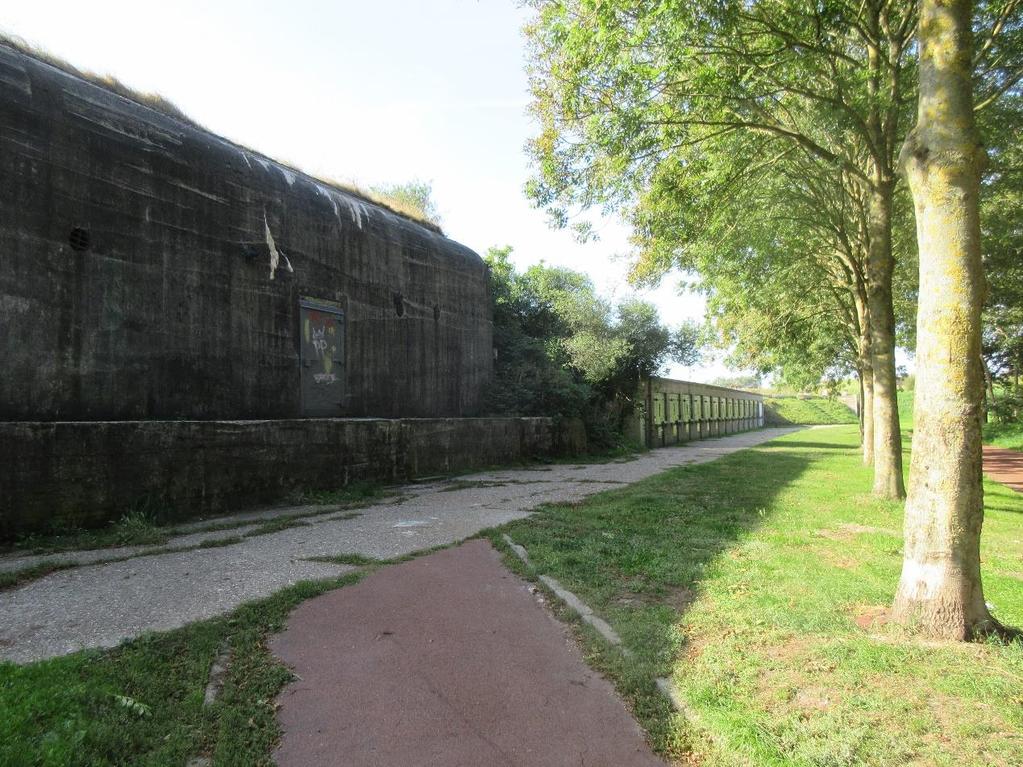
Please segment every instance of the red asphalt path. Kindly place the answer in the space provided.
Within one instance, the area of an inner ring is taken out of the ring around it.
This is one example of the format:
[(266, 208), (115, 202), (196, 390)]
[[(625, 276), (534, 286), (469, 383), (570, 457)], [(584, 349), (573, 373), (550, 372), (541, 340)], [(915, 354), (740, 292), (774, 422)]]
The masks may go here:
[(1023, 453), (1008, 449), (983, 446), (983, 472), (991, 479), (1002, 483), (1019, 492), (1023, 493)]
[(502, 566), (499, 554), (485, 541), (479, 540), (377, 571), (354, 586), (342, 588), (303, 603), (293, 612), (285, 632), (274, 639), (272, 649), (299, 677), (280, 694), (279, 720), (285, 733), (275, 756), (282, 767), (341, 765), (348, 767), (462, 767), (513, 766), (664, 767), (647, 745), (643, 733), (605, 679), (589, 669), (565, 629), (536, 602), (526, 583)]

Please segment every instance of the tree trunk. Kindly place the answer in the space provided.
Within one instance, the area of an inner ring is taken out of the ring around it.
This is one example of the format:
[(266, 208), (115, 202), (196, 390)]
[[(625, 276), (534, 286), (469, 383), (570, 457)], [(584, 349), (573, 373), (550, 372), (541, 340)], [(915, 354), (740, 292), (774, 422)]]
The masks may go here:
[(892, 202), (893, 180), (879, 178), (871, 195), (869, 215), (870, 239), (867, 257), (867, 292), (874, 395), (873, 401), (874, 427), (873, 451), (874, 469), (873, 493), (877, 496), (896, 500), (905, 497), (902, 463), (902, 446), (897, 404), (897, 384), (895, 358), (894, 312), (892, 298), (892, 280), (894, 268), (892, 249)]
[(863, 465), (868, 466), (874, 464), (874, 404), (875, 398), (872, 369), (868, 361), (867, 367), (864, 368), (862, 375), (863, 398), (862, 413), (863, 432), (862, 449), (862, 459)]
[(859, 325), (858, 354), (858, 368), (860, 372), (861, 394), (861, 408), (860, 412), (862, 456), (863, 465), (872, 465), (874, 460), (874, 403), (875, 399), (872, 355), (870, 348), (870, 324), (865, 295), (855, 301)]
[(981, 356), (980, 361), (981, 369), (984, 381), (985, 390), (983, 398), (982, 423), (988, 423), (991, 408), (994, 404), (994, 397), (993, 382), (985, 359)]
[(920, 259), (916, 400), (909, 496), (906, 504), (904, 565), (893, 607), (893, 618), (933, 637), (962, 640), (994, 628), (982, 592), (979, 545), (983, 518), (980, 425), (981, 396), (980, 321), (984, 281), (980, 254), (979, 183), (985, 155), (974, 124), (971, 79), (971, 0), (922, 0), (919, 19), (920, 73), (918, 119), (903, 148), (902, 159), (914, 200)]

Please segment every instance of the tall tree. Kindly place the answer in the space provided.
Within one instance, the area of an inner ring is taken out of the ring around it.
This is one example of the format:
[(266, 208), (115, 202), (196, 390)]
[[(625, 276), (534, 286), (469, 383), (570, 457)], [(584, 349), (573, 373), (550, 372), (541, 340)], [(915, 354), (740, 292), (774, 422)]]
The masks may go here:
[[(866, 199), (866, 291), (875, 398), (875, 493), (890, 497), (902, 496), (901, 444), (895, 398), (892, 226), (892, 203), (909, 73), (909, 42), (915, 20), (915, 4), (873, 0), (807, 4), (798, 0), (762, 0), (740, 3), (621, 0), (597, 3), (586, 0), (533, 0), (539, 15), (530, 32), (534, 47), (533, 93), (543, 128), (533, 147), (539, 173), (531, 191), (536, 202), (549, 208), (559, 223), (568, 223), (568, 208), (575, 204), (631, 209), (642, 216), (635, 194), (656, 182), (665, 168), (676, 174), (700, 173), (707, 148), (740, 136), (767, 159), (791, 147), (855, 179)], [(692, 265), (683, 239), (670, 262), (658, 261), (660, 268)], [(702, 195), (716, 188), (708, 183)]]
[(982, 591), (979, 544), (983, 519), (983, 493), (981, 481), (981, 417), (983, 390), (981, 370), (981, 315), (984, 293), (979, 211), (980, 180), (986, 157), (974, 119), (972, 16), (972, 0), (922, 0), (918, 32), (920, 85), (917, 122), (902, 148), (902, 159), (914, 200), (920, 263), (920, 291), (917, 338), (917, 369), (912, 460), (905, 523), (904, 564), (893, 608), (893, 618), (938, 638), (967, 639), (994, 628)]

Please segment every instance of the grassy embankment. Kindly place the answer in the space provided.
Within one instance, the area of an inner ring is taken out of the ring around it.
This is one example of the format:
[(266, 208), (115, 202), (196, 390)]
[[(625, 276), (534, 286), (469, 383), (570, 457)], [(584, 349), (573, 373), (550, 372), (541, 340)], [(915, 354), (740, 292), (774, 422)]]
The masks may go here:
[[(537, 572), (552, 574), (613, 624), (634, 656), (627, 659), (579, 624), (589, 660), (614, 680), (660, 749), (680, 759), (706, 765), (1023, 765), (1023, 644), (933, 644), (921, 642), (883, 621), (901, 569), (901, 506), (870, 498), (870, 473), (860, 463), (855, 426), (801, 432), (709, 464), (680, 468), (576, 505), (553, 506), (510, 527), (510, 536), (528, 549)], [(1023, 625), (1023, 496), (989, 482), (983, 547), (986, 596), (1002, 622)], [(655, 677), (672, 675), (687, 709), (685, 717), (673, 715), (652, 684)]]
[[(539, 571), (554, 575), (611, 622), (634, 654), (627, 659), (578, 623), (588, 661), (609, 675), (663, 752), (707, 765), (1012, 765), (1023, 761), (1023, 644), (924, 644), (882, 623), (900, 568), (900, 507), (869, 498), (869, 472), (860, 465), (854, 426), (800, 432), (712, 463), (682, 467), (576, 505), (554, 505), (506, 530), (527, 547)], [(273, 698), (288, 678), (264, 644), (295, 603), (353, 579), (301, 585), (228, 616), (140, 639), (112, 651), (86, 652), (24, 667), (0, 666), (0, 764), (93, 765), (135, 763), (181, 766), (193, 754), (209, 754), (216, 764), (267, 764), (276, 735)], [(1008, 624), (1023, 625), (1023, 559), (1020, 554), (1023, 497), (989, 482), (984, 542), (985, 586), (997, 616)], [(223, 696), (211, 707), (201, 705), (208, 667), (224, 645), (232, 658)], [(653, 678), (673, 674), (688, 715), (676, 717), (654, 687)]]
[[(990, 422), (983, 425), (983, 441), (985, 445), (990, 445), (1019, 451), (1023, 451), (1023, 423), (1002, 423)], [(901, 424), (904, 429), (913, 429), (913, 415), (914, 391), (907, 392), (899, 392), (899, 408)]]
[(857, 423), (856, 415), (852, 410), (839, 400), (821, 397), (773, 396), (764, 396), (766, 424), (771, 425), (802, 424), (809, 425), (840, 424)]

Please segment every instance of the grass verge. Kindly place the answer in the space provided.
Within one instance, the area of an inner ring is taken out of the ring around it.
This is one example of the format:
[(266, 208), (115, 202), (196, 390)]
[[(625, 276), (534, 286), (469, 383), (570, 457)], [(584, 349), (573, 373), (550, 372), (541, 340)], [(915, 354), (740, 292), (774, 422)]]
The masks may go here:
[[(22, 666), (0, 661), (0, 765), (43, 767), (103, 767), (128, 764), (179, 767), (198, 755), (210, 758), (212, 765), (272, 766), (272, 750), (280, 737), (274, 698), (293, 676), (268, 649), (268, 639), (283, 629), (289, 613), (301, 602), (334, 589), (354, 584), (378, 568), (424, 556), (457, 544), (445, 544), (384, 560), (353, 554), (310, 558), (314, 561), (360, 566), (364, 569), (331, 579), (301, 582), (268, 598), (244, 605), (225, 616), (195, 623), (176, 630), (145, 635), (111, 650), (91, 650)], [(221, 694), (211, 706), (203, 705), (210, 667), (226, 648), (230, 658)]]
[(841, 401), (824, 397), (778, 396), (764, 396), (765, 418), (769, 425), (810, 424), (818, 425), (831, 424), (845, 424), (857, 422), (855, 413)]
[(983, 426), (984, 443), (995, 446), (1019, 451), (1023, 451), (1023, 423), (988, 423)]
[[(527, 548), (536, 571), (554, 576), (612, 624), (633, 654), (628, 658), (580, 626), (588, 661), (612, 678), (660, 751), (680, 760), (707, 765), (1017, 765), (1023, 758), (1023, 644), (924, 644), (883, 622), (901, 567), (901, 505), (870, 498), (870, 472), (859, 464), (856, 426), (800, 432), (711, 463), (679, 468), (578, 504), (551, 506), (504, 529)], [(1023, 496), (989, 482), (983, 551), (986, 595), (1000, 621), (1023, 625)], [(688, 711), (685, 717), (674, 714), (653, 684), (658, 676), (672, 676)]]
[[(288, 614), (299, 602), (329, 590), (356, 582), (362, 575), (356, 572), (334, 580), (298, 583), (268, 599), (242, 606), (224, 617), (193, 624), (174, 631), (145, 636), (109, 651), (88, 651), (24, 666), (0, 663), (0, 764), (50, 767), (140, 764), (180, 767), (196, 755), (206, 755), (219, 765), (271, 765), (271, 750), (279, 735), (274, 706), (275, 695), (290, 678), (290, 672), (275, 660), (267, 646), (268, 636), (282, 629)], [(210, 666), (224, 646), (229, 648), (231, 658), (222, 694), (212, 706), (202, 705)]]

